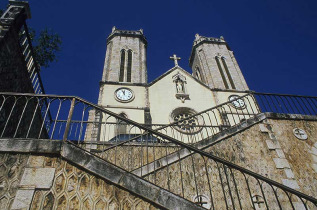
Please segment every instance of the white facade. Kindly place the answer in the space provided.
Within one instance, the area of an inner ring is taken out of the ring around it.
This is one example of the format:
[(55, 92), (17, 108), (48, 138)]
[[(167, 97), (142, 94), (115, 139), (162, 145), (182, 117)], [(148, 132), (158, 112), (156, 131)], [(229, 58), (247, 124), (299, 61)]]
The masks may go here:
[[(223, 39), (215, 39), (219, 41), (211, 43), (198, 36), (196, 38), (190, 60), (190, 65), (193, 69), (193, 76), (175, 63), (175, 67), (169, 70), (154, 81), (147, 83), (146, 50), (146, 41), (142, 30), (138, 31), (122, 31), (114, 28), (108, 39), (106, 56), (102, 80), (100, 84), (100, 89), (98, 105), (127, 118), (141, 124), (152, 125), (153, 129), (159, 127), (158, 125), (166, 125), (174, 122), (176, 118), (175, 113), (181, 114), (181, 110), (187, 110), (192, 114), (200, 112), (228, 101), (230, 96), (235, 95), (241, 96), (246, 94), (248, 87), (240, 70), (234, 58), (232, 51), (228, 50), (227, 43)], [(121, 51), (131, 49), (133, 52), (132, 64), (127, 60), (126, 56), (122, 56)], [(221, 55), (220, 59), (222, 66), (220, 70), (215, 63), (215, 55)], [(130, 66), (131, 81), (126, 81), (126, 75), (130, 73), (127, 67)], [(102, 134), (97, 136), (92, 140), (102, 141)], [(199, 53), (203, 53), (207, 56), (205, 60), (200, 59)], [(90, 113), (90, 120), (94, 120), (95, 113)], [(228, 59), (226, 65), (221, 59)], [(119, 133), (113, 131), (113, 136)], [(111, 138), (103, 138), (106, 141)], [(113, 119), (112, 123), (117, 123)], [(112, 129), (116, 129), (114, 124)], [(200, 69), (198, 73), (197, 67)]]

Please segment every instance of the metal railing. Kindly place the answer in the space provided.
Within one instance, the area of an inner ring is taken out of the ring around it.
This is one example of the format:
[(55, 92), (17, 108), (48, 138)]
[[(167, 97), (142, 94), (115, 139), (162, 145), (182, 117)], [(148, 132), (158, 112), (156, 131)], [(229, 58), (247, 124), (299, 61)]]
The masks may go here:
[[(261, 112), (252, 94), (246, 94), (233, 100), (221, 104), (206, 110), (196, 113), (189, 111), (184, 107), (171, 114), (170, 118), (171, 124), (156, 124), (144, 125), (147, 127), (160, 132), (182, 142), (194, 145), (201, 140), (209, 139), (222, 131), (240, 124), (241, 123), (252, 119)], [(100, 125), (105, 123), (99, 117), (95, 117), (95, 122), (92, 122), (94, 129), (101, 133)], [(110, 141), (107, 138), (101, 139), (99, 134), (94, 137), (89, 138), (87, 135), (85, 140), (106, 141)], [(120, 138), (116, 138), (116, 142), (121, 145), (129, 143), (129, 140)], [(236, 107), (234, 104), (243, 99), (243, 104)], [(185, 117), (181, 117), (183, 112), (187, 113)], [(120, 128), (120, 122), (116, 122), (117, 123)], [(134, 139), (130, 139), (130, 141), (134, 141)], [(130, 133), (128, 131), (124, 133)], [(113, 143), (114, 139), (112, 139)]]
[(252, 93), (256, 99), (259, 106), (261, 110), (261, 112), (268, 112), (277, 113), (290, 114), (313, 115), (317, 115), (317, 97), (309, 96), (296, 95), (282, 94), (259, 93), (258, 93), (254, 92), (255, 93)]
[[(100, 150), (111, 146), (110, 139), (125, 138), (130, 141), (124, 144), (112, 146), (112, 149), (99, 153), (89, 152), (94, 155), (169, 191), (205, 207), (215, 209), (246, 209), (257, 208), (260, 204), (268, 209), (290, 209), (298, 208), (311, 209), (317, 207), (317, 199), (299, 192), (244, 168), (211, 154), (212, 148), (201, 150), (191, 145), (178, 140), (170, 136), (154, 130), (145, 125), (132, 121), (103, 108), (76, 97), (10, 93), (0, 93), (0, 138), (34, 138), (59, 139), (76, 144), (87, 151)], [(92, 144), (86, 144), (82, 142), (87, 136), (94, 135), (108, 141), (102, 141)], [(98, 124), (100, 132), (95, 132), (93, 124), (96, 116), (98, 120), (104, 122)], [(50, 109), (53, 118), (47, 117)], [(124, 131), (129, 131), (128, 136)], [(202, 198), (208, 197), (207, 201)], [(177, 125), (179, 121), (175, 124), (170, 127)], [(47, 101), (47, 107), (44, 102)]]
[(32, 42), (28, 31), (28, 28), (25, 22), (24, 23), (20, 30), (19, 35), (19, 41), (21, 49), (29, 76), (30, 80), (32, 84), (33, 88), (35, 94), (45, 94), (44, 86), (43, 85), (40, 74), (40, 67), (37, 62), (34, 56), (34, 51), (32, 46)]

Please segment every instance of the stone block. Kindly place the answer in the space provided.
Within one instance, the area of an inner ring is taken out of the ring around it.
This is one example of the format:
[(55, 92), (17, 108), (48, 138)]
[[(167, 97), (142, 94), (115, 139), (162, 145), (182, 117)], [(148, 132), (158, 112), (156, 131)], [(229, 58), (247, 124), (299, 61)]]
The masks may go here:
[(265, 132), (268, 133), (269, 131), (266, 126), (265, 124), (259, 124), (259, 127), (261, 132)]
[(281, 148), (279, 142), (278, 141), (266, 140), (267, 147), (271, 150), (280, 149)]
[(20, 209), (18, 210), (25, 209), (29, 209), (29, 208), (31, 204), (34, 193), (34, 189), (19, 189), (17, 192), (11, 208), (12, 209)]
[(86, 149), (97, 149), (97, 144), (86, 144)]
[(305, 206), (302, 202), (293, 202), (294, 208), (297, 210), (307, 210), (307, 208)]
[(290, 168), (290, 166), (287, 160), (288, 159), (280, 158), (273, 158), (273, 160), (276, 166), (276, 168), (282, 169), (283, 168)]
[(282, 182), (284, 185), (293, 189), (299, 189), (299, 185), (298, 185), (296, 180), (284, 179), (282, 179)]
[(54, 177), (55, 172), (55, 168), (25, 168), (25, 170), (22, 176), (20, 184), (21, 187), (25, 187), (34, 186), (35, 188), (44, 189), (49, 189), (51, 188)]
[(290, 179), (294, 178), (294, 175), (291, 169), (286, 168), (285, 170), (284, 168), (284, 170), (286, 174), (287, 178), (292, 178)]
[(27, 166), (30, 167), (43, 167), (45, 157), (43, 156), (30, 156), (28, 160)]
[(277, 149), (275, 150), (279, 158), (285, 158), (285, 155), (282, 149)]
[(314, 147), (313, 146), (309, 152), (312, 154), (317, 155), (317, 148)]

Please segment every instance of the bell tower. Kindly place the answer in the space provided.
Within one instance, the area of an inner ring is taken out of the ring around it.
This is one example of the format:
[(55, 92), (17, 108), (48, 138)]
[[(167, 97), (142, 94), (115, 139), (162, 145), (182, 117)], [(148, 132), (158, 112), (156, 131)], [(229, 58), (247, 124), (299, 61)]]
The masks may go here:
[(196, 34), (191, 53), (189, 64), (193, 72), (193, 76), (207, 85), (211, 88), (220, 89), (239, 90), (243, 91), (249, 89), (242, 73), (234, 56), (234, 53), (230, 49), (227, 43), (223, 37), (217, 38), (206, 37)]
[(111, 82), (134, 83), (147, 83), (146, 51), (147, 45), (147, 41), (144, 35), (142, 29), (135, 31), (119, 30), (113, 27), (112, 32), (107, 39), (107, 46), (105, 62), (103, 71), (102, 82)]

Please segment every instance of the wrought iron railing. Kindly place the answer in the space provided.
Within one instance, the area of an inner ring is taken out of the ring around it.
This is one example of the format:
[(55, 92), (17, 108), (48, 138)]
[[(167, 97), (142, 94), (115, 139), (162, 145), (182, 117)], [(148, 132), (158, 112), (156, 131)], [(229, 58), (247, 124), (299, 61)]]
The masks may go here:
[(309, 96), (296, 95), (282, 94), (259, 93), (258, 93), (254, 92), (255, 93), (252, 93), (256, 99), (259, 106), (261, 110), (261, 112), (268, 112), (277, 113), (290, 114), (313, 115), (317, 115), (317, 97)]
[[(201, 150), (191, 145), (178, 140), (170, 136), (154, 130), (145, 125), (137, 123), (77, 97), (7, 93), (0, 93), (0, 138), (31, 138), (62, 139), (67, 142), (74, 143), (94, 155), (167, 190), (196, 203), (214, 209), (232, 208), (237, 209), (247, 209), (256, 208), (261, 205), (269, 209), (289, 209), (300, 208), (309, 209), (316, 208), (317, 202), (315, 198), (299, 192), (244, 168), (211, 154), (211, 147)], [(120, 135), (128, 140), (134, 138), (135, 140), (98, 153), (92, 151), (107, 148), (111, 139), (121, 138)], [(99, 128), (102, 132), (94, 134), (94, 127), (89, 122), (98, 115), (103, 124), (99, 123)], [(85, 137), (93, 134), (100, 137), (100, 141), (93, 144), (83, 144)], [(50, 109), (52, 116), (52, 120), (47, 116)], [(127, 137), (123, 131), (130, 131)], [(208, 201), (204, 200), (203, 196), (208, 197)], [(48, 103), (44, 107), (44, 101)]]
[(24, 23), (20, 30), (19, 35), (19, 41), (24, 59), (31, 83), (32, 83), (33, 89), (35, 94), (45, 94), (44, 86), (43, 85), (40, 74), (40, 67), (36, 60), (34, 56), (34, 51), (32, 46), (32, 42), (30, 37), (26, 23)]
[[(233, 100), (221, 104), (201, 112), (192, 114), (180, 119), (172, 116), (170, 118), (171, 124), (158, 124), (144, 125), (152, 129), (160, 132), (173, 138), (183, 142), (195, 145), (195, 143), (205, 139), (209, 139), (223, 130), (233, 127), (243, 122), (254, 119), (260, 111), (254, 97), (250, 94), (246, 94)], [(99, 125), (105, 122), (97, 117), (98, 120), (90, 124), (92, 125), (95, 131), (102, 132)], [(95, 137), (86, 136), (85, 140), (107, 141), (110, 139), (100, 139), (100, 135), (95, 135)], [(128, 143), (127, 139), (123, 139), (117, 138), (117, 144), (122, 145)], [(234, 104), (238, 100), (243, 100), (243, 106), (235, 107)], [(115, 123), (120, 127), (120, 121)], [(129, 140), (134, 142), (134, 139)]]

